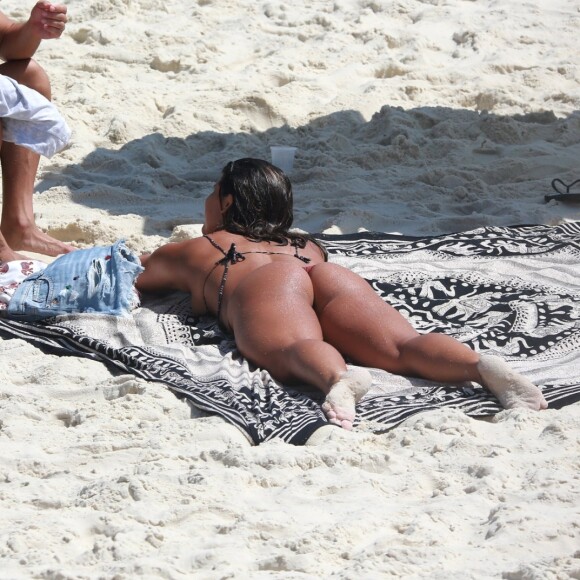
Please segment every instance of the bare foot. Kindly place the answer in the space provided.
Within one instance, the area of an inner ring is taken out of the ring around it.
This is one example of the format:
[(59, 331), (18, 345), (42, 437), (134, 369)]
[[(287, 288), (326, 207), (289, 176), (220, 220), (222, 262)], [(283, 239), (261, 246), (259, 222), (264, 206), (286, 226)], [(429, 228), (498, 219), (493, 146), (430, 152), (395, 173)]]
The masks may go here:
[(548, 405), (540, 389), (523, 376), (512, 370), (504, 360), (498, 357), (490, 355), (482, 355), (477, 365), (484, 386), (488, 388), (500, 401), (504, 408), (508, 409), (520, 407), (536, 410), (546, 409)]
[(38, 227), (34, 227), (18, 233), (18, 235), (5, 236), (11, 248), (22, 251), (28, 251), (48, 256), (57, 256), (61, 254), (65, 254), (75, 250), (76, 248), (52, 237), (42, 231)]
[(14, 251), (6, 246), (0, 248), (0, 264), (13, 261), (24, 260), (30, 260), (30, 258), (19, 253)]
[(372, 383), (372, 377), (369, 371), (365, 369), (350, 369), (345, 372), (338, 381), (331, 388), (323, 403), (322, 408), (329, 422), (348, 430), (352, 430), (352, 426), (355, 416), (355, 405), (366, 393), (369, 390)]

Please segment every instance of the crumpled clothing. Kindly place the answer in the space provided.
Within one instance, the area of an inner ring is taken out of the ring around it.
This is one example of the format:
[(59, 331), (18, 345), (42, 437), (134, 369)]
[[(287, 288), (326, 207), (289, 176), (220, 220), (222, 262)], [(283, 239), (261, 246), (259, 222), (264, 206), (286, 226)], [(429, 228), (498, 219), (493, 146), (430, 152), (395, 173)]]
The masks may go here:
[(76, 313), (97, 313), (118, 316), (130, 316), (131, 311), (139, 305), (139, 297), (134, 284), (138, 275), (144, 270), (137, 255), (126, 247), (123, 239), (110, 246), (102, 246), (78, 250), (62, 255), (49, 264), (40, 272), (28, 276), (16, 289), (6, 309), (9, 318), (32, 322), (60, 315)]
[(5, 75), (0, 75), (0, 115), (3, 131), (2, 139), (27, 148), (48, 158), (60, 151), (69, 143), (72, 132), (54, 104), (38, 92), (24, 85)]

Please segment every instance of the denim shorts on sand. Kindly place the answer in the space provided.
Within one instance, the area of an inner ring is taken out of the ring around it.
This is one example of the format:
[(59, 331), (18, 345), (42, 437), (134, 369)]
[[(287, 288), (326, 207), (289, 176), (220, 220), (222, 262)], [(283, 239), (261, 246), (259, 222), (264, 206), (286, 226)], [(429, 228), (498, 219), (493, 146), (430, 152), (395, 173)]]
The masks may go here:
[(89, 312), (103, 313), (118, 316), (127, 316), (133, 308), (139, 304), (138, 295), (134, 287), (135, 279), (143, 270), (138, 256), (126, 247), (124, 241), (120, 240), (111, 246), (77, 250), (61, 256), (48, 265), (45, 269), (26, 278), (16, 290), (9, 303), (6, 312), (9, 318), (30, 321), (35, 321), (62, 314)]

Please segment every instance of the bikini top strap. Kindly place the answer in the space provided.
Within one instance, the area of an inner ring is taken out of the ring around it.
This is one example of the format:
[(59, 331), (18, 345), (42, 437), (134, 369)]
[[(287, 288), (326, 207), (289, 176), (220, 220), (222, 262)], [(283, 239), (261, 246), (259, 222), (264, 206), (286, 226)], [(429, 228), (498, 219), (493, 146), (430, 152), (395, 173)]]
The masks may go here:
[[(217, 265), (223, 265), (224, 269), (218, 292), (217, 313), (217, 318), (219, 322), (223, 298), (225, 286), (227, 279), (230, 264), (234, 264), (245, 260), (245, 256), (241, 253), (237, 252), (235, 243), (232, 243), (228, 251), (224, 251), (222, 247), (210, 237), (208, 235), (204, 235), (205, 238), (217, 249), (222, 253), (224, 257), (216, 262), (214, 266), (206, 278), (206, 282), (209, 277)], [(205, 294), (204, 296), (204, 302), (205, 300)], [(207, 308), (207, 302), (206, 304), (206, 310)]]
[(299, 241), (295, 239), (291, 241), (291, 245), (294, 247), (295, 252), (294, 256), (302, 261), (307, 264), (310, 263), (311, 259), (307, 257), (303, 256), (300, 255), (298, 251), (299, 247), (298, 242)]
[(232, 243), (227, 253), (217, 242), (207, 235), (202, 236), (207, 239), (212, 245), (222, 253), (224, 257), (216, 262), (216, 265), (225, 265), (234, 264), (245, 260), (245, 257), (243, 253), (237, 252), (235, 243)]
[(224, 251), (224, 257), (216, 263), (221, 264), (227, 267), (231, 264), (235, 264), (245, 260), (245, 256), (243, 253), (237, 252), (235, 243), (232, 243), (227, 253)]
[(209, 241), (213, 246), (225, 256), (227, 254), (226, 253), (220, 245), (216, 242), (208, 235), (204, 234), (203, 237)]

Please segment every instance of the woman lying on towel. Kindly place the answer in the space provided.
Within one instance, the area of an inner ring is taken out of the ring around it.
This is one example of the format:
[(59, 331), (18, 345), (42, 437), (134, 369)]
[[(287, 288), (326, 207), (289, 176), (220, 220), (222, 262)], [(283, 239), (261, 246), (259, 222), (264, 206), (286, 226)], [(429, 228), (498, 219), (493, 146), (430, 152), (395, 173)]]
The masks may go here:
[(262, 160), (247, 158), (228, 163), (206, 201), (203, 237), (164, 245), (151, 254), (140, 257), (145, 270), (137, 278), (136, 285), (139, 291), (156, 292), (179, 290), (191, 293), (193, 312), (198, 315), (208, 313), (216, 316), (221, 326), (233, 335), (240, 353), (257, 366), (268, 370), (274, 378), (285, 384), (302, 383), (313, 385), (326, 395), (323, 409), (329, 422), (351, 430), (355, 414), (355, 405), (371, 387), (371, 374), (364, 368), (347, 370), (346, 358), (355, 365), (380, 368), (392, 373), (451, 383), (473, 381), (487, 387), (506, 408), (521, 407), (544, 410), (547, 404), (540, 390), (524, 377), (516, 373), (500, 358), (479, 354), (451, 337), (440, 333), (419, 334), (399, 312), (380, 298), (363, 278), (339, 265), (327, 262), (326, 252), (320, 243), (307, 235), (289, 231), (293, 221), (293, 199), (290, 181), (280, 169)]

